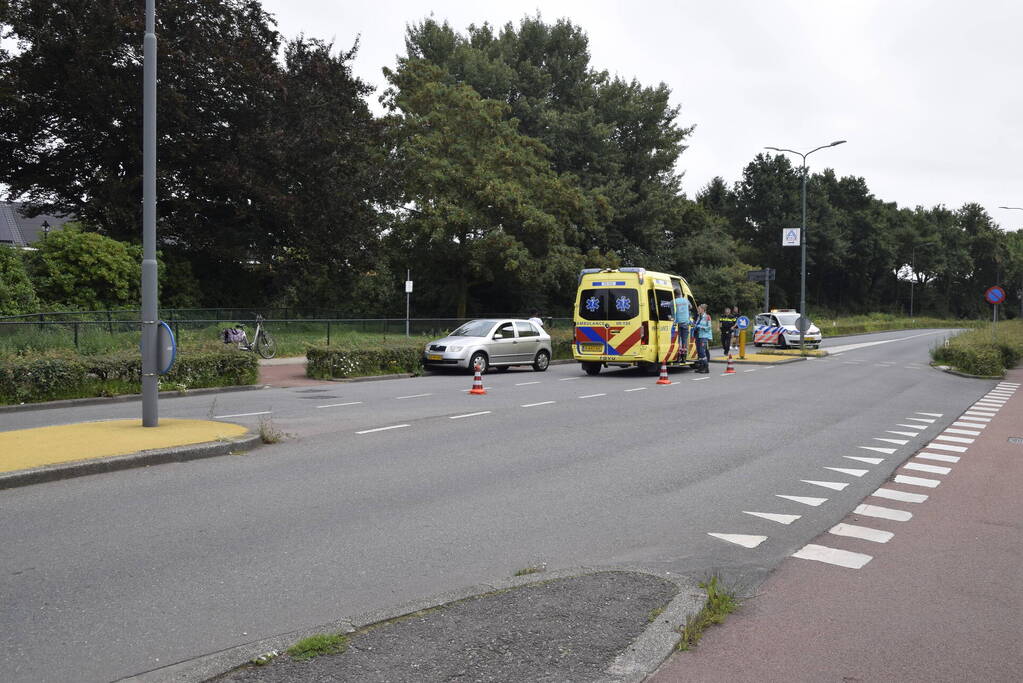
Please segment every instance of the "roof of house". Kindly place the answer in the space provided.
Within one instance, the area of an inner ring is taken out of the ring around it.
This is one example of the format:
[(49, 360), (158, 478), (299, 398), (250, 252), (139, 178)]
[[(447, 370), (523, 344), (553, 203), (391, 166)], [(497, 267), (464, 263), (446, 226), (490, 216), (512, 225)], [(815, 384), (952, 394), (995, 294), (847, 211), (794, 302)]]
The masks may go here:
[(33, 217), (27, 217), (22, 213), (23, 203), (19, 202), (0, 202), (0, 244), (11, 244), (18, 247), (25, 247), (43, 238), (46, 232), (59, 229), (66, 223), (75, 219), (71, 216), (58, 216), (43, 214)]

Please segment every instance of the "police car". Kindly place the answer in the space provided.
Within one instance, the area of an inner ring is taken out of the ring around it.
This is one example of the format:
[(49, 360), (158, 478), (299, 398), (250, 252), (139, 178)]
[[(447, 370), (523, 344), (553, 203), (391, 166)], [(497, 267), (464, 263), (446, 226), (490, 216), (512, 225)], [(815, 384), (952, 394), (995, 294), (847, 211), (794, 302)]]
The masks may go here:
[[(800, 334), (796, 324), (800, 314), (793, 309), (781, 309), (760, 314), (756, 317), (753, 337), (754, 345), (758, 347), (767, 345), (781, 348), (798, 347), (800, 340)], [(816, 348), (820, 346), (822, 339), (822, 334), (819, 328), (811, 323), (804, 336), (805, 345)]]

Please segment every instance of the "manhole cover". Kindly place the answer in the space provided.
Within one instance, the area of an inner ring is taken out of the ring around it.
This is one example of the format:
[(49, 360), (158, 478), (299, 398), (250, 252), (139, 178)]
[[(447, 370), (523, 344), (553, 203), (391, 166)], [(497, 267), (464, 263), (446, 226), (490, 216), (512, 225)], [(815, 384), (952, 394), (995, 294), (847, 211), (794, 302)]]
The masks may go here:
[(1013, 437), (1008, 437), (1008, 442), (1010, 443), (1023, 445), (1023, 437), (1011, 436)]

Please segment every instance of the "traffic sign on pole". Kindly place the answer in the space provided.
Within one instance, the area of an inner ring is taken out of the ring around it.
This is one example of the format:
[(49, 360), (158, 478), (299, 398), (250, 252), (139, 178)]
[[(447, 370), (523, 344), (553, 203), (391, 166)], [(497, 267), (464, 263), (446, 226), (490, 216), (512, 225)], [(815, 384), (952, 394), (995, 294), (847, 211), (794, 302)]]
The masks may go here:
[(1005, 302), (1006, 294), (1003, 288), (999, 286), (993, 286), (985, 291), (985, 298), (988, 303), (995, 305)]

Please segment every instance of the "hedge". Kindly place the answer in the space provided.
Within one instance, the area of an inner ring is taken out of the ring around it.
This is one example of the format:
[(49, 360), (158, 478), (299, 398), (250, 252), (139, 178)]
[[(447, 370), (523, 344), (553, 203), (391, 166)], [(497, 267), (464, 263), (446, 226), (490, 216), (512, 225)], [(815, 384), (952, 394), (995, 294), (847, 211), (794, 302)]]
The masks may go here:
[[(90, 356), (0, 357), (0, 404), (14, 404), (62, 399), (137, 393), (141, 390), (141, 360), (138, 354), (121, 353), (112, 355)], [(258, 357), (250, 353), (198, 352), (179, 355), (171, 372), (160, 378), (161, 390), (175, 390), (210, 387), (255, 384), (259, 377)]]
[(964, 373), (983, 376), (1003, 376), (1005, 369), (1015, 367), (1023, 357), (1023, 321), (999, 322), (997, 334), (993, 339), (990, 328), (985, 327), (960, 334), (946, 341), (932, 350), (932, 357), (936, 362), (948, 365)]
[(321, 379), (346, 378), (399, 373), (422, 374), (422, 362), (423, 344), (417, 341), (415, 344), (387, 346), (371, 348), (313, 347), (307, 350), (307, 377)]

